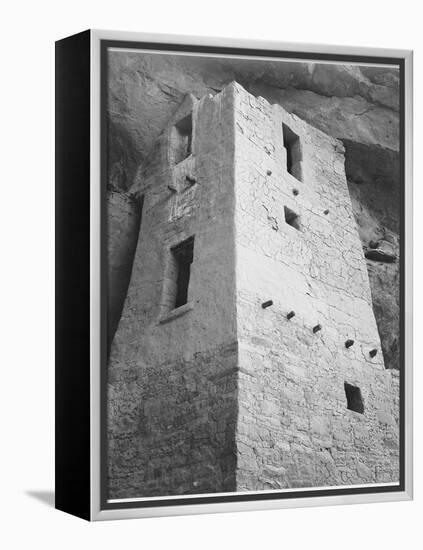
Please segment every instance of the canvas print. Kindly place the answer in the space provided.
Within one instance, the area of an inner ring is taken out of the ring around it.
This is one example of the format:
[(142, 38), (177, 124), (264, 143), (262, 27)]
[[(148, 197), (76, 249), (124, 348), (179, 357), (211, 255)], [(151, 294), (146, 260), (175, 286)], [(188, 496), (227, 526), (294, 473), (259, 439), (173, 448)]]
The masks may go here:
[(105, 118), (106, 122), (105, 237), (107, 316), (104, 454), (104, 486), (108, 502), (239, 494), (284, 494), (300, 490), (398, 486), (400, 477), (401, 269), (401, 229), (402, 179), (400, 167), (400, 75), (398, 66), (343, 62), (165, 51), (112, 47), (107, 49)]

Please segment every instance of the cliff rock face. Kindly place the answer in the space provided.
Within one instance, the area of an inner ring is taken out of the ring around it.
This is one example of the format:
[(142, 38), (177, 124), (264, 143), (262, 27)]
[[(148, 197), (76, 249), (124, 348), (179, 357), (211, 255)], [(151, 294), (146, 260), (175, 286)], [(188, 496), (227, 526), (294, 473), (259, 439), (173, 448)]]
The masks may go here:
[(109, 265), (108, 274), (108, 340), (110, 344), (119, 322), (122, 313), (123, 301), (126, 295), (130, 279), (140, 223), (140, 206), (129, 194), (109, 190), (107, 207), (108, 211), (108, 261)]
[[(346, 171), (354, 212), (367, 261), (374, 310), (381, 339), (386, 368), (399, 368), (399, 211), (400, 207), (399, 142), (399, 74), (395, 68), (346, 66), (326, 64), (207, 58), (203, 57), (147, 54), (115, 51), (109, 53), (108, 148), (108, 186), (111, 193), (128, 196), (137, 173), (142, 170), (160, 133), (188, 92), (199, 98), (207, 94), (215, 94), (234, 79), (251, 93), (278, 104), (324, 132), (343, 141), (346, 153)], [(115, 238), (122, 239), (122, 232), (110, 233), (109, 249), (115, 253), (109, 256), (110, 268), (116, 271), (113, 258), (117, 258), (127, 280), (133, 261), (124, 255), (133, 254), (132, 245), (115, 242)], [(109, 218), (114, 225), (121, 225), (131, 244), (138, 229), (138, 223), (127, 223), (123, 202), (114, 197), (109, 202)], [(114, 312), (121, 312), (128, 282), (114, 288), (109, 307)], [(114, 319), (108, 337), (113, 338), (116, 323)]]

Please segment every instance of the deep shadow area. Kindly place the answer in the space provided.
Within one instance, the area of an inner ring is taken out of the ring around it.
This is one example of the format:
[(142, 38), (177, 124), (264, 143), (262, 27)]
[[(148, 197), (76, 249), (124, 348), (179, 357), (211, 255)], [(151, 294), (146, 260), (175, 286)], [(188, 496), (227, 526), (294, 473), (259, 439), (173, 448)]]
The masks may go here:
[(133, 263), (140, 229), (143, 204), (143, 200), (137, 200), (127, 193), (109, 191), (107, 200), (108, 264), (108, 353), (120, 319), (131, 276)]

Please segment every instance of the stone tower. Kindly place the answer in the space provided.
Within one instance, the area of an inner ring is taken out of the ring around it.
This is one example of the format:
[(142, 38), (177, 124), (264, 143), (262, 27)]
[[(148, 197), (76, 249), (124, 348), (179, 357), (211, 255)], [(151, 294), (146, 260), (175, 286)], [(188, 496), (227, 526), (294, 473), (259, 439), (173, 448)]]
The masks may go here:
[(366, 266), (351, 207), (345, 175), (343, 145), (278, 106), (252, 96), (234, 82), (214, 97), (206, 96), (200, 100), (188, 95), (158, 140), (147, 168), (138, 178), (133, 191), (144, 205), (129, 289), (111, 351), (109, 368), (108, 421), (109, 498), (330, 486), (398, 481), (398, 378), (385, 369), (372, 305)]

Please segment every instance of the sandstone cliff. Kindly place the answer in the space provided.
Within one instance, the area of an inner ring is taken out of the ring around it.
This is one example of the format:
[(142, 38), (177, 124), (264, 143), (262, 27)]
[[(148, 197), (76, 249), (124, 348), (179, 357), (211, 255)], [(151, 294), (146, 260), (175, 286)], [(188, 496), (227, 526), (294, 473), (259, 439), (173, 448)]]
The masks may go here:
[[(343, 141), (346, 151), (346, 170), (351, 198), (366, 258), (375, 313), (387, 368), (399, 368), (399, 184), (399, 74), (394, 68), (327, 65), (321, 64), (208, 58), (112, 52), (109, 59), (108, 158), (109, 218), (114, 230), (110, 232), (109, 257), (111, 268), (109, 302), (111, 337), (119, 319), (132, 267), (131, 255), (139, 225), (133, 203), (126, 200), (137, 170), (144, 165), (160, 133), (187, 93), (200, 97), (207, 93), (215, 94), (231, 81), (236, 80), (253, 94), (262, 96), (272, 103), (278, 103), (316, 127)], [(128, 221), (128, 210), (134, 222)]]

